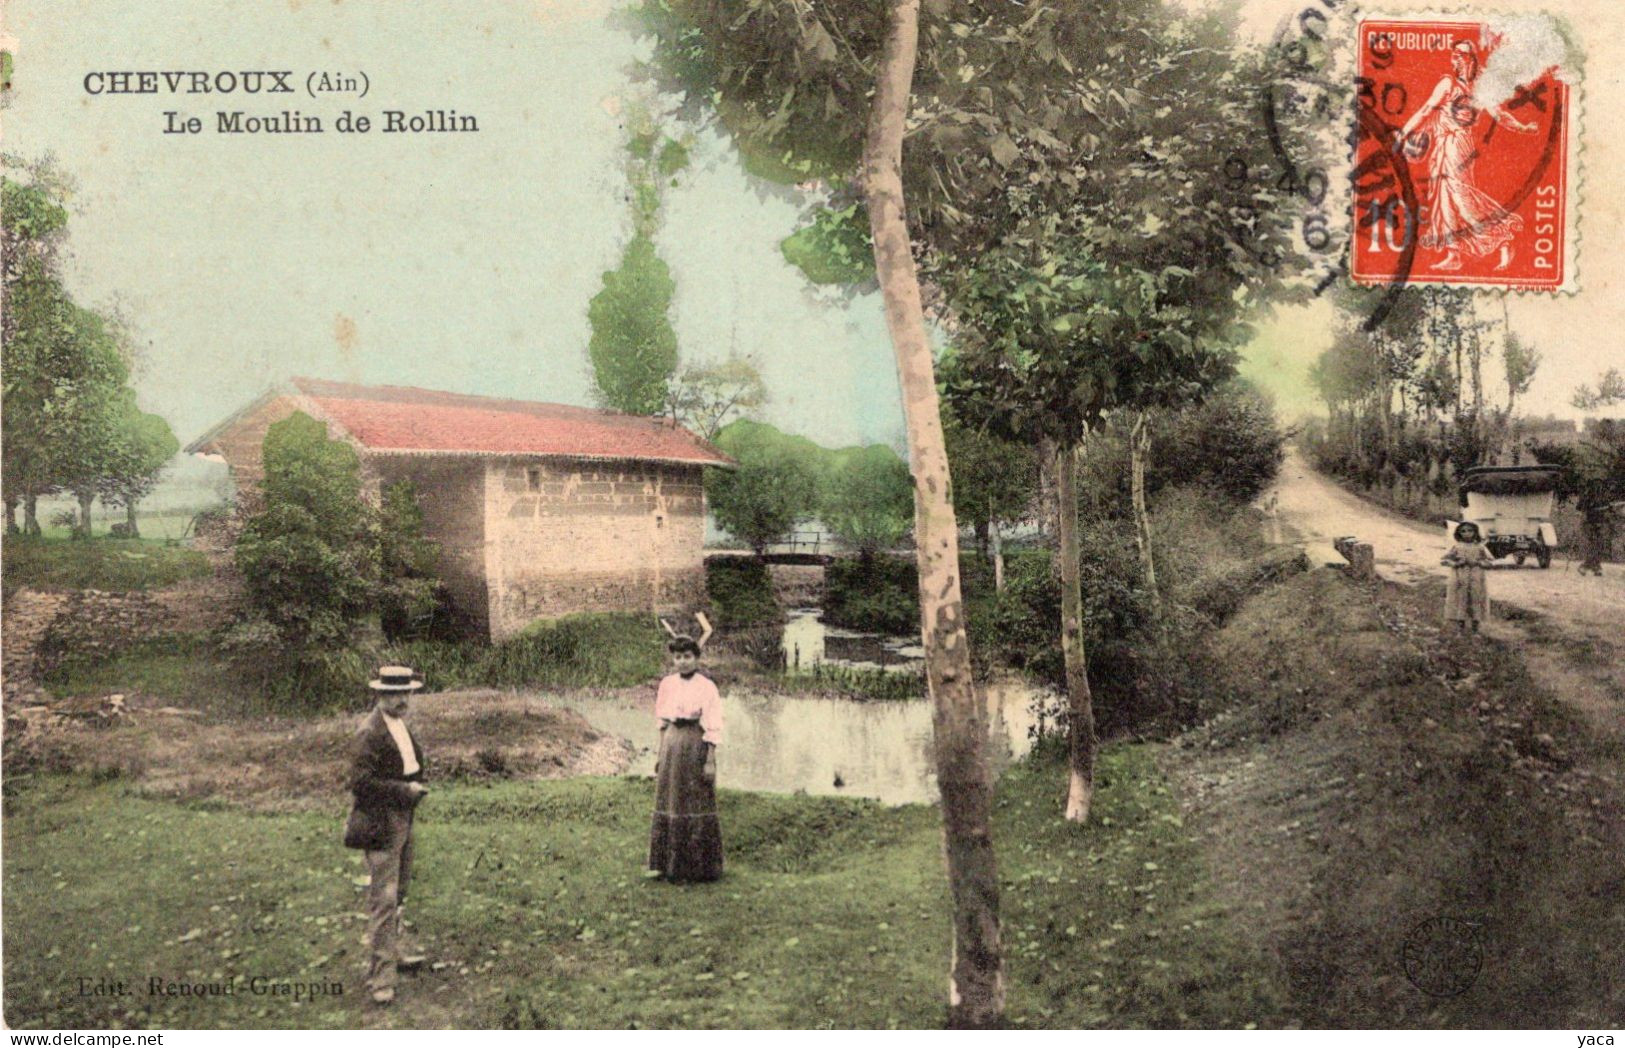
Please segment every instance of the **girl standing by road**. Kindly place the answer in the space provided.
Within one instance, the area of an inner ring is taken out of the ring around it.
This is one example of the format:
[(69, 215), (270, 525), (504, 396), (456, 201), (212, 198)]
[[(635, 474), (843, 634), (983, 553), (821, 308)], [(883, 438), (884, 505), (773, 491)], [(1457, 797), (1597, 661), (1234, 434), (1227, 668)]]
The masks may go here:
[(1441, 564), (1452, 569), (1447, 583), (1445, 611), (1447, 619), (1455, 621), (1462, 632), (1477, 632), (1481, 622), (1488, 617), (1488, 606), (1485, 568), (1493, 559), (1483, 544), (1477, 525), (1469, 521), (1459, 523), (1454, 530), (1455, 543), (1442, 559)]

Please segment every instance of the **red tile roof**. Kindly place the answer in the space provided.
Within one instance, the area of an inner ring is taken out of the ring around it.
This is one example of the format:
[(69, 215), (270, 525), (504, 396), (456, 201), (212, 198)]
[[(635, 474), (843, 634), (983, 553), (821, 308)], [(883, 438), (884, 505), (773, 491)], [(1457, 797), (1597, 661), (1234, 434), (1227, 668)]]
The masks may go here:
[(511, 454), (692, 463), (703, 465), (732, 465), (732, 460), (685, 429), (661, 419), (556, 404), (476, 396), (398, 386), (365, 386), (306, 378), (294, 378), (293, 387), (366, 449), (381, 453)]

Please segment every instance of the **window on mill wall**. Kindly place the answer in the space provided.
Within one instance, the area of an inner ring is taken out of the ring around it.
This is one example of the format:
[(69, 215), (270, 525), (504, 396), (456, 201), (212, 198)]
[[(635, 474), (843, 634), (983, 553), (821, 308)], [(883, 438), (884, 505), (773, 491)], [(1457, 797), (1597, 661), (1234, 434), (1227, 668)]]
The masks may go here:
[(541, 489), (542, 471), (539, 467), (529, 467), (525, 471), (527, 490), (535, 493)]

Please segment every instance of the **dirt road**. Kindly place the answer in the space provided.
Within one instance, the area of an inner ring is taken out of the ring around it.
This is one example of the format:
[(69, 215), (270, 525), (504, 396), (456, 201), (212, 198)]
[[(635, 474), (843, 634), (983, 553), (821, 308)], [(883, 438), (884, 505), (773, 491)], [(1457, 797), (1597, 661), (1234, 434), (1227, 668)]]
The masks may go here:
[[(1520, 568), (1508, 559), (1489, 569), (1488, 584), (1492, 607), (1501, 607), (1487, 631), (1492, 638), (1523, 644), (1532, 672), (1609, 734), (1625, 735), (1625, 669), (1619, 656), (1625, 645), (1625, 567), (1610, 564), (1602, 577), (1578, 575), (1573, 561), (1559, 554), (1548, 569), (1538, 569), (1532, 560)], [(1290, 449), (1276, 488), (1261, 500), (1268, 514), (1273, 493), (1276, 540), (1300, 543), (1315, 563), (1343, 563), (1330, 544), (1336, 536), (1352, 535), (1373, 545), (1379, 575), (1407, 585), (1446, 575), (1439, 562), (1449, 543), (1445, 531), (1408, 520), (1352, 495), (1312, 469), (1296, 449)], [(1534, 621), (1502, 620), (1510, 608), (1536, 613)]]

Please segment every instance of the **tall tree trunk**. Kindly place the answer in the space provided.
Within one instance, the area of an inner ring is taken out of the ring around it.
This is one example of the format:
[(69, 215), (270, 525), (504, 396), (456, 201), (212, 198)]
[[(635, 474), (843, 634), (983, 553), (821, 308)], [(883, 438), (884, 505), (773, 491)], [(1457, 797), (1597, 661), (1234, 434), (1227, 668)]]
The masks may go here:
[(127, 532), (127, 536), (132, 538), (139, 537), (136, 510), (136, 498), (127, 494), (125, 499)]
[(1136, 413), (1130, 432), (1131, 502), (1136, 534), (1136, 540), (1142, 563), (1144, 582), (1154, 601), (1158, 598), (1150, 523), (1146, 504), (1144, 474), (1146, 461), (1150, 450), (1150, 434), (1144, 410)]
[(1380, 389), (1381, 405), (1381, 431), (1384, 456), (1392, 457), (1393, 443), (1393, 384), (1392, 377), (1385, 369)]
[(24, 519), (24, 533), (31, 536), (39, 536), (43, 533), (38, 521), (37, 510), (37, 494), (29, 493), (23, 497)]
[(915, 485), (916, 543), (926, 676), (934, 707), (934, 750), (942, 802), (947, 873), (953, 904), (953, 954), (950, 966), (948, 1021), (954, 1027), (987, 1027), (1002, 1020), (1005, 992), (999, 917), (999, 889), (990, 822), (990, 775), (985, 753), (987, 720), (972, 677), (958, 573), (958, 529), (951, 501), (948, 464), (931, 353), (907, 225), (901, 172), (903, 135), (917, 50), (919, 0), (895, 0), (881, 59), (863, 159), (863, 180), (887, 325), (897, 359)]
[(1065, 813), (1067, 821), (1087, 822), (1092, 801), (1096, 736), (1082, 624), (1075, 447), (1057, 448), (1053, 458), (1057, 480), (1059, 515), (1057, 530), (1061, 589), (1061, 644), (1064, 662), (1070, 726), (1069, 739), (1069, 784)]
[(80, 509), (79, 519), (75, 534), (80, 538), (89, 540), (92, 536), (91, 513), (95, 495), (94, 491), (81, 491), (75, 493)]
[(991, 538), (992, 554), (994, 571), (995, 593), (1002, 593), (1005, 585), (1005, 562), (1002, 547), (1002, 542), (999, 525), (996, 521), (990, 520), (988, 525)]
[(7, 492), (4, 497), (6, 519), (4, 524), (7, 535), (16, 535), (20, 532), (17, 523), (17, 511), (20, 499), (17, 495)]

